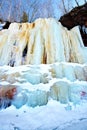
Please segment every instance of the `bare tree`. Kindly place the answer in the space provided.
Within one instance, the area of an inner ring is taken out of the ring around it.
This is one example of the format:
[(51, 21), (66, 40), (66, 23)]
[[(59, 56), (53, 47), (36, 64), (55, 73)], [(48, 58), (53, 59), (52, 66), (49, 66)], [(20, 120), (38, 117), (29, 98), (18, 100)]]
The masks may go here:
[(69, 12), (70, 10), (71, 8), (72, 10), (72, 0), (61, 0), (59, 1), (60, 5), (59, 3), (58, 7), (60, 10), (61, 13), (62, 11), (62, 15), (63, 15)]
[(62, 0), (62, 2), (65, 13), (67, 13), (67, 10), (65, 4), (65, 0)]
[(84, 1), (86, 4), (87, 2), (86, 0), (85, 0)]
[(79, 2), (76, 0), (75, 1), (77, 5), (78, 6), (79, 6)]

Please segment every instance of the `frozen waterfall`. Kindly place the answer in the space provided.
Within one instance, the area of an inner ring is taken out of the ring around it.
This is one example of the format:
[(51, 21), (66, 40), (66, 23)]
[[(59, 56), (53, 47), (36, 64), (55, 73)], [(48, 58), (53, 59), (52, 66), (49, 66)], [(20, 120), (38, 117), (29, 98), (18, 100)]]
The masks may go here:
[(15, 108), (19, 108), (25, 105), (26, 105), (34, 107), (38, 105), (40, 106), (43, 105), (47, 104), (48, 100), (53, 99), (69, 105), (70, 101), (74, 104), (78, 104), (79, 103), (83, 100), (87, 100), (87, 63), (86, 65), (87, 59), (87, 49), (84, 45), (80, 34), (79, 27), (77, 26), (70, 30), (68, 30), (64, 27), (57, 21), (54, 19), (50, 18), (48, 19), (38, 19), (33, 23), (12, 23), (9, 28), (4, 30), (0, 31), (0, 108), (6, 107), (10, 105), (13, 105), (17, 107)]
[(87, 49), (84, 45), (79, 31), (79, 27), (75, 27), (69, 31), (64, 27), (59, 22), (54, 19), (50, 18), (51, 19), (39, 19), (37, 20), (33, 23), (12, 23), (9, 28), (10, 29), (0, 31), (0, 65), (9, 65), (14, 66), (30, 64), (48, 64), (56, 62), (70, 62), (83, 63), (87, 62), (87, 52), (86, 54)]

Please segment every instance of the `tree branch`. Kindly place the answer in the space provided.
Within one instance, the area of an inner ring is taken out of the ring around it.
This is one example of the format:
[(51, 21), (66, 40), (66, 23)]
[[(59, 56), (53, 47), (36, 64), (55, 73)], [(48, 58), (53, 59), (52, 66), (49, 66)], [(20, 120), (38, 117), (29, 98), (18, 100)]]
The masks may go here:
[(63, 5), (65, 12), (66, 14), (67, 12), (67, 10), (66, 9), (64, 0), (62, 0)]
[(77, 0), (75, 0), (76, 3), (78, 7), (79, 5), (79, 4)]
[(84, 1), (86, 4), (87, 2), (86, 0), (85, 0)]

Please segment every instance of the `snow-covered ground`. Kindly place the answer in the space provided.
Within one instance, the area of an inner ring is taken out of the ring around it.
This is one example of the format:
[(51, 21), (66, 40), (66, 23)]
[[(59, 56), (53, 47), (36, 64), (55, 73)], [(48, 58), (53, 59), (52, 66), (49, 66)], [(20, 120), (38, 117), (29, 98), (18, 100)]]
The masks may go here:
[(1, 110), (0, 113), (0, 130), (87, 130), (87, 102), (82, 102), (78, 105), (74, 106), (71, 104), (72, 109), (71, 110), (67, 109), (67, 105), (61, 104), (58, 102), (53, 100), (49, 100), (48, 104), (43, 106), (38, 106), (34, 108), (26, 106), (26, 105), (19, 109), (17, 109), (13, 106), (10, 107), (4, 110)]
[(2, 108), (0, 111), (0, 130), (87, 130), (87, 83), (86, 79), (87, 71), (87, 66), (86, 64), (80, 65), (82, 64), (72, 63), (66, 63), (60, 62), (62, 63), (56, 63), (48, 65), (27, 65), (15, 67), (4, 66), (0, 67), (0, 87), (3, 88), (14, 86), (17, 88), (17, 93), (11, 103), (12, 103), (10, 107), (8, 107), (5, 109)]

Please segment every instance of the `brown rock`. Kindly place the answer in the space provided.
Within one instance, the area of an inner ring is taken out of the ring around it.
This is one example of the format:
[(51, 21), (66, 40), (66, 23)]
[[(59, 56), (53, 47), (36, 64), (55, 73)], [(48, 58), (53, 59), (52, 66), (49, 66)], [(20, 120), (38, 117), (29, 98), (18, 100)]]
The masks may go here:
[(4, 98), (13, 99), (14, 95), (18, 92), (17, 91), (15, 86), (8, 85), (6, 86), (1, 86), (0, 89), (0, 98)]
[(84, 33), (82, 27), (85, 26), (83, 27), (87, 28), (87, 3), (81, 6), (79, 6), (75, 8), (68, 13), (61, 17), (59, 21), (61, 22), (63, 26), (67, 27), (69, 29), (74, 28), (72, 27), (76, 26), (80, 25), (81, 28), (80, 29), (83, 40), (85, 46), (87, 46), (87, 33)]

